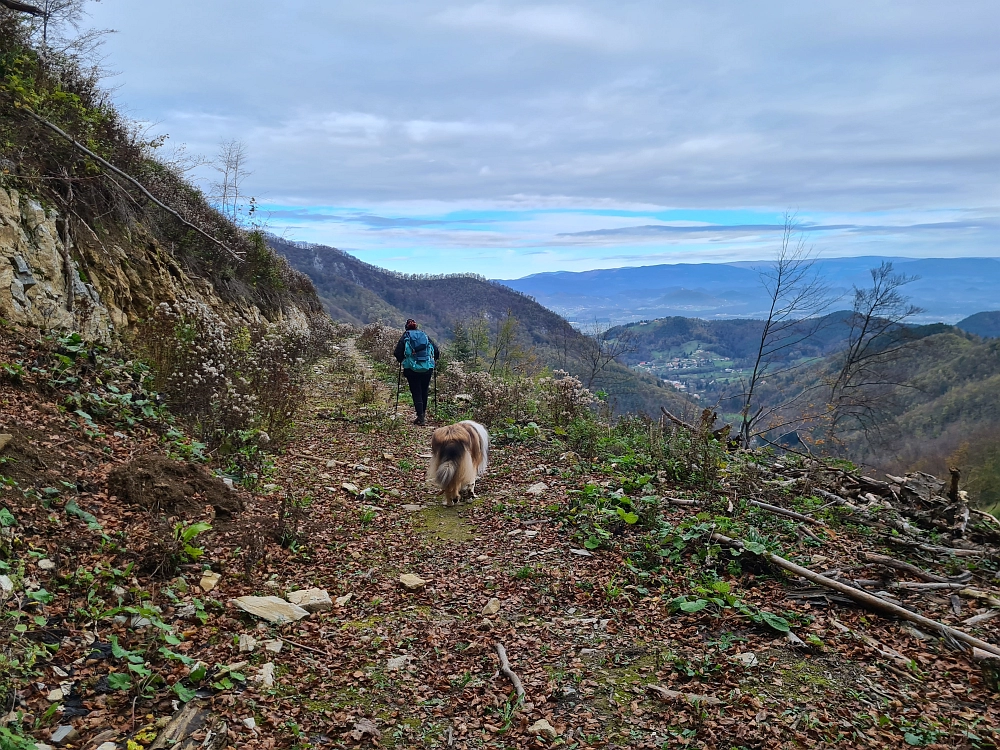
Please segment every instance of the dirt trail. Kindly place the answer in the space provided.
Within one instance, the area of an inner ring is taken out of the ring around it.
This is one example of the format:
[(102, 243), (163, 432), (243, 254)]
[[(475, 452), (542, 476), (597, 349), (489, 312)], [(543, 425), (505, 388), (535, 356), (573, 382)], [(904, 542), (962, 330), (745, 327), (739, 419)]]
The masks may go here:
[[(558, 444), (505, 444), (492, 453), (490, 473), (477, 485), (478, 501), (446, 509), (423, 484), (431, 427), (412, 426), (412, 407), (400, 405), (398, 420), (389, 419), (394, 393), (349, 345), (344, 349), (360, 366), (339, 372), (322, 362), (299, 430), (273, 481), (309, 501), (296, 542), (283, 555), (271, 555), (255, 577), (258, 585), (228, 587), (226, 596), (319, 586), (347, 602), (280, 629), (280, 635), (296, 645), (279, 653), (276, 688), (254, 696), (254, 713), (266, 721), (264, 735), (242, 734), (246, 746), (288, 745), (291, 732), (301, 734), (300, 746), (369, 742), (376, 727), (383, 747), (543, 747), (556, 737), (566, 747), (651, 748), (690, 746), (720, 748), (797, 747), (835, 742), (844, 747), (896, 747), (904, 737), (896, 728), (861, 730), (853, 722), (858, 715), (883, 715), (923, 733), (919, 707), (943, 696), (920, 679), (873, 661), (873, 652), (839, 630), (834, 618), (855, 622), (858, 612), (789, 602), (777, 582), (765, 577), (744, 593), (750, 603), (783, 602), (803, 613), (795, 632), (822, 646), (797, 649), (781, 636), (729, 615), (717, 619), (671, 612), (670, 599), (689, 590), (691, 571), (677, 570), (678, 590), (648, 591), (628, 582), (615, 553), (582, 551), (565, 519), (569, 493), (587, 482), (614, 482), (575, 465)], [(515, 703), (510, 682), (499, 672), (495, 644), (503, 644), (527, 692), (524, 706)], [(665, 701), (647, 693), (651, 683), (709, 699)], [(398, 577), (409, 572), (428, 582), (420, 592), (404, 591)], [(956, 691), (949, 706), (968, 713), (979, 701)], [(944, 657), (956, 674), (970, 669), (963, 658)], [(251, 669), (274, 657), (254, 653)], [(910, 734), (933, 745), (933, 733)]]

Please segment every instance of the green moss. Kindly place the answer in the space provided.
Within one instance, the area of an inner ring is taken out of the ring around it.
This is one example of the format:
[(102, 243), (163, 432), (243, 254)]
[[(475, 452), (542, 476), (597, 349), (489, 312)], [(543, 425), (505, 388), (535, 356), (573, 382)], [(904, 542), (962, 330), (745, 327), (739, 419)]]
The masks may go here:
[(475, 536), (474, 528), (465, 517), (468, 511), (466, 506), (459, 506), (445, 507), (439, 504), (433, 504), (416, 513), (419, 524), (416, 530), (420, 533), (442, 542), (465, 542), (473, 540)]

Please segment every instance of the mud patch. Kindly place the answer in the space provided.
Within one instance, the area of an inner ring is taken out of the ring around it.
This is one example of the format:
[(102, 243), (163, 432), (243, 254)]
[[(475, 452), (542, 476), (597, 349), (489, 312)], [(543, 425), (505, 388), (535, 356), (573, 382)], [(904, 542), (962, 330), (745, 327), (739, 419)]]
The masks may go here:
[(76, 439), (74, 435), (45, 433), (36, 430), (14, 427), (9, 429), (0, 429), (0, 432), (13, 436), (0, 451), (0, 475), (15, 480), (21, 488), (48, 486), (60, 480), (74, 479), (82, 463), (72, 456), (66, 445), (72, 446)]
[(142, 507), (154, 512), (194, 515), (202, 513), (206, 505), (212, 505), (218, 518), (227, 518), (242, 510), (243, 505), (238, 495), (219, 479), (210, 475), (196, 464), (178, 462), (162, 456), (142, 456), (115, 469), (108, 475), (108, 492), (125, 502)]

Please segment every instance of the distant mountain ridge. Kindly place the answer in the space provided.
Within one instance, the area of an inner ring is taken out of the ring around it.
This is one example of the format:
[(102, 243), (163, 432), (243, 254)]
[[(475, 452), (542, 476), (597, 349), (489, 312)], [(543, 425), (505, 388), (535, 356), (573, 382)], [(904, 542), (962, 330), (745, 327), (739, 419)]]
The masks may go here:
[[(598, 320), (622, 323), (678, 316), (710, 319), (759, 318), (765, 315), (768, 301), (756, 269), (765, 267), (769, 261), (746, 261), (730, 263), (666, 264), (575, 272), (563, 271), (537, 274), (501, 282), (513, 289), (533, 296), (536, 300), (580, 326)], [(868, 271), (886, 259), (893, 262), (897, 271), (920, 278), (905, 288), (913, 303), (926, 310), (914, 322), (955, 322), (982, 310), (996, 309), (1000, 304), (1000, 258), (917, 259), (868, 256), (862, 257), (818, 259), (815, 267), (840, 297), (836, 307), (847, 307), (853, 286), (865, 286), (870, 282)]]
[(970, 316), (956, 323), (956, 326), (962, 330), (986, 338), (996, 338), (1000, 337), (1000, 311), (983, 311)]

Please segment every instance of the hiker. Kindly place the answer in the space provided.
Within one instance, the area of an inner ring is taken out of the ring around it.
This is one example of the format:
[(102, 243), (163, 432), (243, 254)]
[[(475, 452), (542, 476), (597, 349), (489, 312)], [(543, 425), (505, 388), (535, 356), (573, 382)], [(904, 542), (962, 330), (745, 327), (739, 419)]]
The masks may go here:
[(416, 413), (415, 425), (424, 425), (430, 383), (436, 362), (439, 357), (440, 349), (425, 333), (419, 330), (415, 320), (407, 319), (404, 333), (395, 347), (394, 354), (396, 361), (400, 363), (411, 393)]

